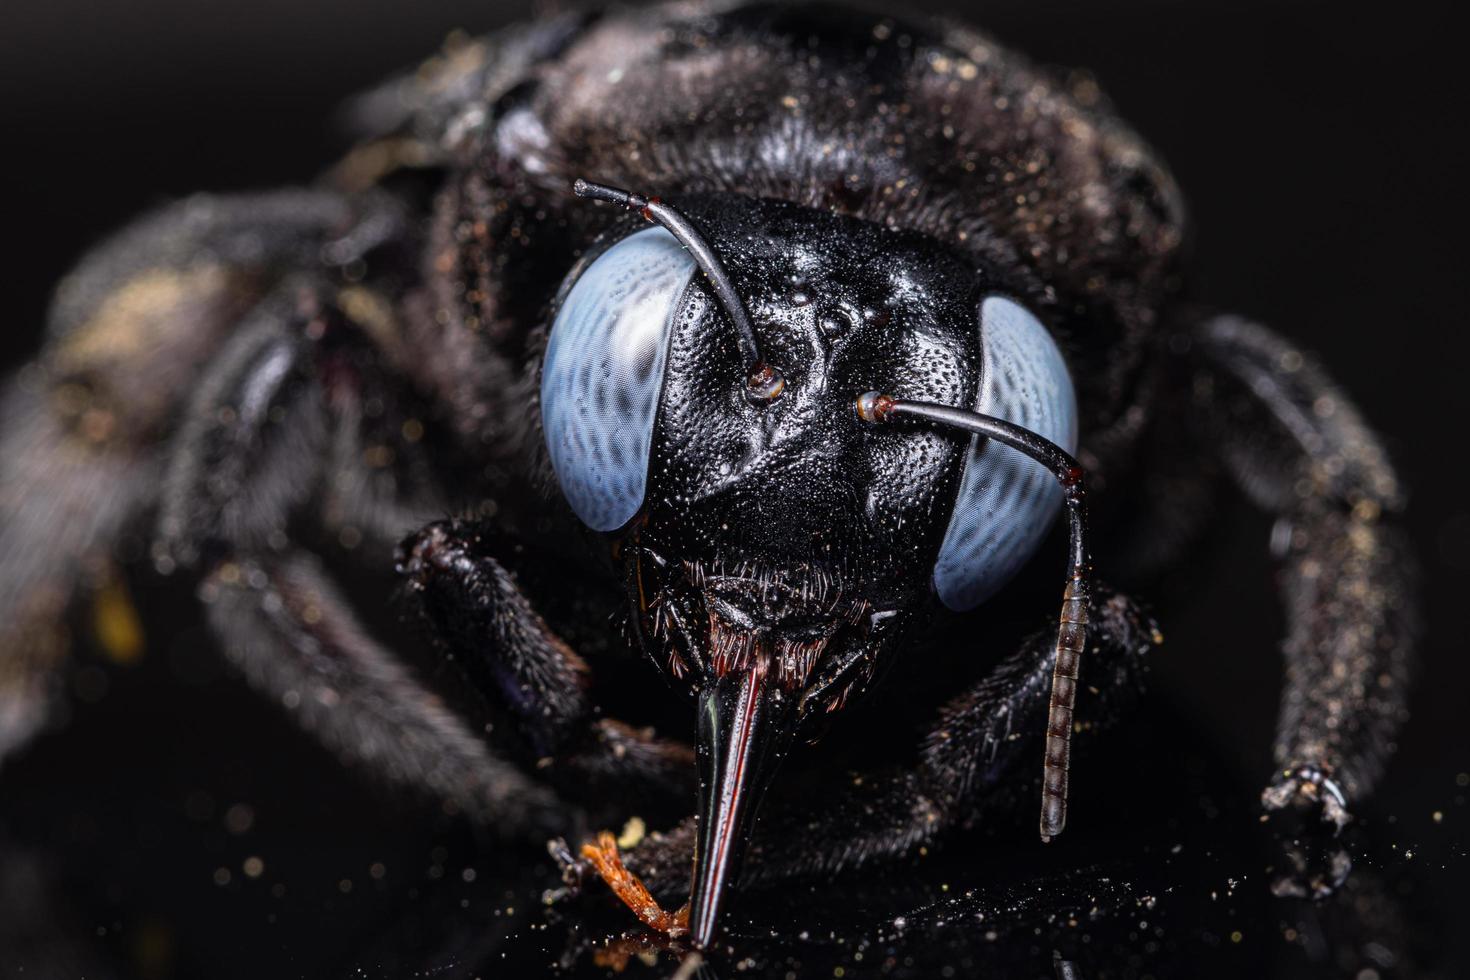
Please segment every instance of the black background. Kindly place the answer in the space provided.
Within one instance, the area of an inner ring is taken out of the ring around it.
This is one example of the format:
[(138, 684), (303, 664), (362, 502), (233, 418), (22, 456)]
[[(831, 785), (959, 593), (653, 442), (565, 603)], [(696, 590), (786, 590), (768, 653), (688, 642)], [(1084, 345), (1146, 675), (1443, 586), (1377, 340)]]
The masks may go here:
[[(1042, 63), (1086, 67), (1174, 170), (1194, 214), (1194, 292), (1210, 303), (1259, 318), (1318, 352), (1384, 436), (1413, 493), (1407, 521), (1424, 568), (1427, 633), (1411, 722), (1374, 812), (1393, 853), (1415, 850), (1424, 890), (1454, 923), (1465, 862), (1466, 789), (1455, 778), (1470, 768), (1464, 726), (1470, 686), (1465, 629), (1470, 540), (1464, 437), (1466, 342), (1465, 86), (1454, 56), (1448, 8), (1406, 1), (1354, 14), (1344, 4), (1309, 2), (1111, 3), (999, 0), (967, 16)], [(417, 814), (364, 788), (214, 666), (188, 629), (138, 668), (105, 668), (107, 695), (13, 764), (0, 780), (0, 818), (78, 853), (120, 831), (131, 843), (66, 896), (82, 931), (108, 956), (143, 975), (308, 975), (341, 957), (343, 936), (390, 915), (388, 897), (356, 859), (367, 836), (388, 868), (453, 865), (418, 828)], [(528, 4), (370, 0), (264, 0), (251, 4), (149, 0), (104, 5), (80, 0), (7, 0), (0, 33), (0, 209), (6, 247), (0, 365), (15, 366), (35, 347), (52, 285), (93, 241), (148, 207), (191, 191), (267, 187), (309, 180), (343, 145), (331, 122), (343, 98), (433, 51), (453, 27), (477, 32), (525, 15)], [(1195, 718), (1223, 758), (1245, 775), (1265, 772), (1278, 679), (1273, 649), (1281, 622), (1270, 595), (1264, 521), (1244, 513), (1210, 559), (1220, 570), (1199, 596), (1168, 613), (1158, 695)], [(276, 865), (258, 882), (241, 880), (240, 861), (255, 846), (222, 828), (227, 807), (244, 799), (287, 854), (310, 852), (313, 867), (343, 866), (292, 885), (296, 906), (266, 914), (241, 889), (267, 890)], [(197, 866), (158, 861), (169, 835), (195, 828), (203, 841)], [(317, 951), (299, 941), (314, 928), (334, 937)], [(216, 867), (233, 868), (232, 886), (213, 885)]]

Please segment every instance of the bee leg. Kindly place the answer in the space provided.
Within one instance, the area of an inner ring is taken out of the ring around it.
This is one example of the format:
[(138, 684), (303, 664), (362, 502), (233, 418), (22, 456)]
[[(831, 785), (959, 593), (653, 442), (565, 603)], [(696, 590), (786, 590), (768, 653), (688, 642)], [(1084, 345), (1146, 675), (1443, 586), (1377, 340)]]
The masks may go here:
[(316, 191), (231, 198), (193, 197), (139, 221), (94, 251), (60, 284), (48, 315), (46, 349), (0, 391), (0, 692), (0, 759), (42, 727), (59, 687), (57, 674), (68, 653), (68, 635), (63, 620), (72, 603), (107, 578), (119, 538), (155, 495), (160, 473), (159, 435), (167, 431), (181, 398), (235, 322), (258, 301), (261, 285), (312, 255), (355, 219), (351, 206), (342, 198)]
[[(1273, 551), (1280, 564), (1279, 589), (1286, 607), (1285, 677), (1274, 749), (1276, 770), (1263, 794), (1263, 805), (1280, 820), (1304, 818), (1322, 834), (1333, 835), (1348, 821), (1351, 805), (1368, 794), (1383, 772), (1395, 733), (1404, 718), (1411, 649), (1417, 629), (1413, 562), (1395, 515), (1402, 503), (1401, 489), (1382, 446), (1350, 402), (1315, 362), (1261, 326), (1232, 317), (1217, 317), (1201, 323), (1193, 333), (1196, 417), (1244, 494), (1278, 520), (1272, 534)], [(1283, 894), (1325, 894), (1345, 875), (1341, 853), (1331, 851), (1323, 862), (1308, 862), (1288, 849), (1288, 872), (1276, 885)], [(1299, 841), (1298, 828), (1289, 828), (1285, 837)]]
[(193, 565), (209, 554), (279, 548), (293, 520), (337, 537), (322, 544), (356, 552), (356, 565), (386, 569), (398, 538), (449, 507), (423, 445), (425, 413), (377, 345), (336, 303), (328, 285), (308, 276), (287, 283), (246, 318), (212, 360), (182, 413), (165, 468), (153, 555), (163, 571)]
[(399, 546), (398, 563), (410, 607), (442, 659), (453, 666), (469, 687), (485, 694), (516, 719), (525, 746), (539, 773), (569, 796), (605, 803), (622, 799), (646, 804), (650, 796), (661, 801), (686, 801), (693, 792), (694, 757), (691, 748), (597, 715), (589, 693), (590, 668), (534, 609), (514, 577), (491, 553), (494, 533), (484, 526), (456, 520), (432, 523)]
[(283, 704), (299, 723), (347, 761), (363, 765), (397, 783), (427, 791), (454, 803), (463, 813), (510, 833), (541, 834), (566, 830), (571, 816), (551, 791), (493, 752), (482, 737), (415, 677), (397, 656), (375, 641), (331, 582), (317, 559), (299, 551), (280, 556), (224, 560), (204, 579), (200, 592), (212, 630), (224, 640), (225, 654), (254, 686)]
[[(325, 558), (342, 558), (363, 576), (381, 568), (380, 584), (385, 599), (391, 591), (388, 536), (445, 509), (428, 479), (396, 478), (386, 464), (411, 465), (415, 446), (393, 408), (407, 396), (372, 373), (383, 369), (376, 350), (310, 278), (303, 277), (264, 302), (221, 348), (183, 413), (165, 470), (153, 555), (159, 569), (203, 569), (202, 595), (225, 654), (257, 688), (288, 705), (302, 725), (345, 758), (372, 767), (392, 780), (435, 793), (472, 817), (510, 832), (542, 833), (568, 830), (574, 816), (550, 789), (495, 753), (481, 731), (458, 715), (416, 677), (398, 654), (377, 640), (333, 584), (321, 559), (301, 551), (298, 536), (316, 541), (335, 527), (337, 540), (320, 540)], [(376, 390), (377, 412), (363, 412), (364, 391)], [(342, 540), (348, 527), (356, 532), (348, 547)]]
[(289, 518), (305, 503), (315, 485), (328, 436), (328, 418), (321, 391), (310, 374), (306, 341), (287, 311), (270, 308), (289, 302), (281, 296), (246, 323), (233, 335), (210, 365), (182, 416), (165, 471), (153, 550), (155, 563), (163, 573), (197, 565), (222, 554), (280, 547)]
[[(1020, 778), (1040, 753), (1049, 705), (1056, 636), (1055, 623), (1035, 634), (975, 686), (946, 705), (920, 748), (918, 766), (846, 777), (827, 789), (805, 784), (798, 798), (818, 805), (772, 796), (761, 815), (741, 885), (761, 885), (792, 877), (825, 875), (908, 854), (948, 830), (972, 825), (994, 808), (1029, 812), (1038, 791), (1035, 780)], [(1110, 724), (1137, 692), (1148, 652), (1161, 640), (1151, 619), (1128, 598), (1096, 586), (1089, 607), (1089, 646), (1082, 660), (1081, 690), (1076, 723), (1079, 732), (1091, 733)], [(687, 893), (695, 826), (690, 819), (667, 833), (653, 835), (625, 854), (626, 865), (663, 899)]]

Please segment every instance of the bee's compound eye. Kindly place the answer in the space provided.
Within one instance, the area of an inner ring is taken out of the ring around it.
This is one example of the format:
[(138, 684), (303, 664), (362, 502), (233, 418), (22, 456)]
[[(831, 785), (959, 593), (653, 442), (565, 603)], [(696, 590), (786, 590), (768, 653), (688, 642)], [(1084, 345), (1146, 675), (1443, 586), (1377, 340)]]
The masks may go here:
[(585, 269), (565, 297), (552, 325), (542, 371), (541, 414), (550, 457), (560, 487), (576, 515), (593, 530), (614, 531), (633, 518), (642, 504), (646, 489), (652, 437), (672, 319), (678, 313), (697, 264), (671, 234), (660, 227), (635, 232), (607, 250)]
[[(1053, 473), (1015, 450), (977, 437), (971, 442), (957, 498), (934, 571), (934, 586), (944, 604), (954, 610), (971, 609), (999, 589), (1037, 550), (1059, 510), (1063, 495)], [(980, 306), (981, 374), (976, 410), (1029, 429), (1074, 454), (1078, 443), (1078, 420), (1075, 390), (1063, 357), (1049, 331), (1033, 314), (1011, 299), (991, 295)]]

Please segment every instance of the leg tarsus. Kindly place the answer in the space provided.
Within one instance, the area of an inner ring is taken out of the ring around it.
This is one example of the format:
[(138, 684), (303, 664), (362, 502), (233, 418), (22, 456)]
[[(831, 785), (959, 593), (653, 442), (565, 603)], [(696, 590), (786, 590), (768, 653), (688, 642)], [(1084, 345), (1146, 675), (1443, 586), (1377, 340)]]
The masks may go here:
[(1322, 771), (1310, 765), (1299, 765), (1280, 772), (1262, 793), (1262, 806), (1269, 811), (1281, 811), (1289, 808), (1314, 813), (1323, 825), (1331, 828), (1334, 833), (1341, 831), (1351, 819), (1346, 807), (1346, 798), (1342, 791), (1332, 779)]

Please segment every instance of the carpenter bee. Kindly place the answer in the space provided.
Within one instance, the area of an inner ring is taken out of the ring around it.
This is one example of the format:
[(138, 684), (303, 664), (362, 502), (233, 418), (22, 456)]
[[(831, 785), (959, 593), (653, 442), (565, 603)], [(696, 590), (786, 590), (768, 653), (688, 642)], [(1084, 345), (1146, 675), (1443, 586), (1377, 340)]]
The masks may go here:
[[(1022, 786), (1048, 841), (1064, 830), (1072, 733), (1093, 735), (1118, 713), (1161, 635), (1131, 594), (1187, 559), (1215, 481), (1225, 478), (1275, 517), (1287, 617), (1286, 682), (1264, 807), (1302, 813), (1330, 837), (1378, 779), (1402, 711), (1412, 620), (1396, 514), (1403, 495), (1378, 440), (1314, 361), (1261, 325), (1191, 306), (1183, 275), (1184, 209), (1171, 176), (1122, 121), (968, 27), (817, 5), (699, 2), (565, 14), (464, 43), (357, 104), (361, 142), (315, 186), (252, 196), (191, 198), (143, 220), (98, 249), (59, 287), (44, 353), (5, 390), (0, 438), (0, 752), (22, 744), (44, 720), (71, 610), (83, 603), (116, 627), (131, 615), (116, 567), (127, 560), (192, 581), (225, 657), (342, 757), (510, 834), (575, 837), (637, 808), (694, 806), (694, 814), (621, 854), (608, 834), (579, 848), (552, 844), (572, 886), (600, 873), (646, 924), (708, 948), (737, 883), (815, 875), (912, 853)], [(845, 712), (897, 665), (944, 681), (913, 752), (818, 795), (782, 783), (817, 734), (840, 746)], [(695, 707), (685, 738), (616, 719), (593, 666), (662, 673)], [(1347, 873), (1341, 860), (1282, 876), (1282, 893), (1326, 893)], [(1020, 637), (998, 626), (1020, 613), (1036, 628)], [(934, 622), (971, 644), (935, 643)], [(635, 650), (653, 664), (618, 667)]]

